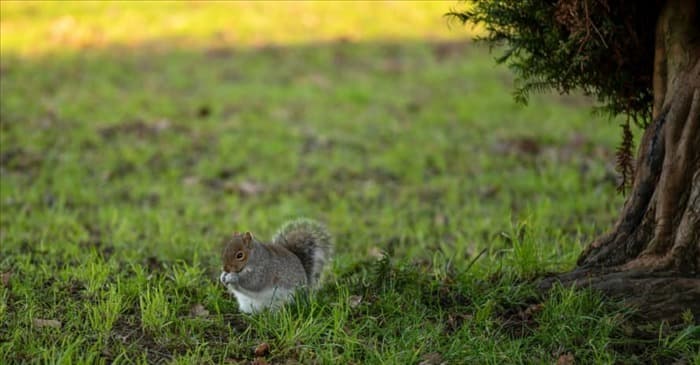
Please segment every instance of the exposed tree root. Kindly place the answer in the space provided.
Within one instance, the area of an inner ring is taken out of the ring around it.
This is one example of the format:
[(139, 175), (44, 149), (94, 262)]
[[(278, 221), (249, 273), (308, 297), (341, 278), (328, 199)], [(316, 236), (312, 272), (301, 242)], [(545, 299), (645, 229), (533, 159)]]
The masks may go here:
[(579, 269), (568, 273), (553, 277), (546, 278), (539, 282), (538, 287), (541, 292), (546, 294), (556, 283), (566, 286), (574, 286), (578, 288), (590, 288), (601, 291), (605, 295), (611, 298), (623, 300), (625, 304), (637, 309), (633, 315), (635, 320), (642, 322), (648, 322), (664, 320), (674, 323), (681, 321), (682, 314), (688, 310), (692, 313), (696, 324), (700, 324), (700, 279), (696, 276), (678, 276), (678, 273), (670, 272), (617, 271), (603, 270)]

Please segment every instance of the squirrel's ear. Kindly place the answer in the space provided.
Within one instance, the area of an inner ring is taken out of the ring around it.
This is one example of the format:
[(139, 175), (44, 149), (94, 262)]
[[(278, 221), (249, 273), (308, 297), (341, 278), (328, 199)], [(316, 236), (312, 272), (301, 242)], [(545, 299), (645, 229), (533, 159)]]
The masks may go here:
[(249, 232), (245, 232), (243, 235), (243, 242), (247, 245), (249, 246), (251, 243), (253, 239), (253, 237), (251, 233)]

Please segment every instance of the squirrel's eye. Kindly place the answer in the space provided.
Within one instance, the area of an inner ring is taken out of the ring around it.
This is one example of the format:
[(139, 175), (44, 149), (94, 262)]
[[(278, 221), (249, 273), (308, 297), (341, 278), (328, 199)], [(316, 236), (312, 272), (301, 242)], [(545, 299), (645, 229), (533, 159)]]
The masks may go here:
[(235, 257), (236, 257), (237, 260), (242, 260), (244, 257), (245, 256), (243, 252), (239, 251), (240, 252), (237, 252)]

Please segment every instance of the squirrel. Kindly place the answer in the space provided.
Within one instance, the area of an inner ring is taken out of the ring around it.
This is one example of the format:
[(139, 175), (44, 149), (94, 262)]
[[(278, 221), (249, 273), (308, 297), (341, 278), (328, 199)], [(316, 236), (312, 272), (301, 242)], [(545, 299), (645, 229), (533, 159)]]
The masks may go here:
[(220, 280), (237, 299), (241, 312), (254, 313), (267, 308), (276, 308), (291, 300), (296, 289), (303, 287), (312, 288), (318, 283), (323, 270), (331, 258), (333, 248), (330, 234), (322, 224), (308, 219), (298, 219), (285, 223), (273, 238), (271, 243), (260, 242), (249, 232), (242, 233), (236, 232), (227, 241), (223, 250), (223, 271), (220, 276)]

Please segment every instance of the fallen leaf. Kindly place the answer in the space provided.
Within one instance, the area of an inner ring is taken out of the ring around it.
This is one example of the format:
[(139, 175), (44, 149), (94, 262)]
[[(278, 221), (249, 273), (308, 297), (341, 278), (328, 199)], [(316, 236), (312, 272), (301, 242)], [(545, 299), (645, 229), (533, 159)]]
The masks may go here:
[(442, 227), (446, 225), (448, 222), (448, 217), (443, 214), (438, 212), (435, 216), (434, 218), (434, 222), (436, 226)]
[(526, 310), (520, 313), (522, 317), (527, 319), (531, 318), (534, 314), (539, 313), (544, 308), (544, 304), (540, 303), (536, 304), (534, 304), (525, 309)]
[(575, 360), (574, 356), (571, 352), (567, 352), (567, 353), (560, 356), (559, 357), (557, 361), (556, 365), (571, 365), (575, 364)]
[(537, 139), (530, 137), (518, 137), (514, 138), (500, 140), (492, 145), (492, 150), (497, 153), (521, 156), (525, 155), (534, 156), (540, 154), (542, 147)]
[(358, 295), (353, 295), (348, 298), (349, 307), (350, 306), (351, 308), (355, 308), (361, 304), (363, 297)]
[(434, 353), (429, 353), (422, 356), (422, 360), (424, 360), (419, 363), (419, 365), (439, 365), (443, 364), (442, 358), (441, 354), (440, 354), (436, 352), (432, 352)]
[(209, 315), (210, 313), (203, 305), (198, 303), (199, 304), (196, 304), (191, 308), (190, 313), (192, 316), (199, 317), (205, 317)]
[(454, 331), (461, 327), (464, 322), (467, 321), (471, 321), (474, 315), (470, 314), (465, 314), (458, 313), (454, 314), (450, 314), (448, 315), (447, 324), (450, 330)]
[(123, 343), (126, 343), (129, 337), (129, 335), (125, 335), (117, 334), (113, 336), (115, 338)]
[(54, 319), (34, 319), (33, 321), (33, 325), (38, 328), (48, 327), (55, 328), (61, 328), (63, 324), (59, 321)]
[(262, 184), (257, 183), (250, 181), (243, 181), (237, 185), (237, 189), (240, 194), (244, 196), (253, 196), (258, 195), (263, 192), (264, 192), (265, 188)]
[(265, 356), (269, 354), (270, 348), (269, 344), (265, 342), (264, 342), (262, 343), (261, 343), (255, 348), (254, 353), (256, 357), (261, 357)]
[(252, 363), (252, 365), (268, 365), (268, 363), (264, 357), (256, 357)]
[(385, 256), (385, 254), (380, 248), (376, 247), (370, 247), (368, 251), (368, 255), (374, 258), (381, 259)]
[(9, 285), (9, 281), (12, 275), (12, 272), (11, 272), (7, 271), (9, 272), (4, 272), (1, 274), (0, 275), (0, 281), (4, 287), (8, 287)]
[(187, 176), (182, 179), (182, 181), (183, 185), (188, 186), (193, 186), (199, 183), (199, 178), (196, 176)]
[(161, 132), (170, 128), (172, 124), (169, 119), (160, 119), (154, 123), (152, 129), (157, 133)]
[(481, 197), (485, 198), (489, 198), (493, 197), (500, 191), (500, 187), (498, 186), (487, 186), (480, 188), (478, 192)]

